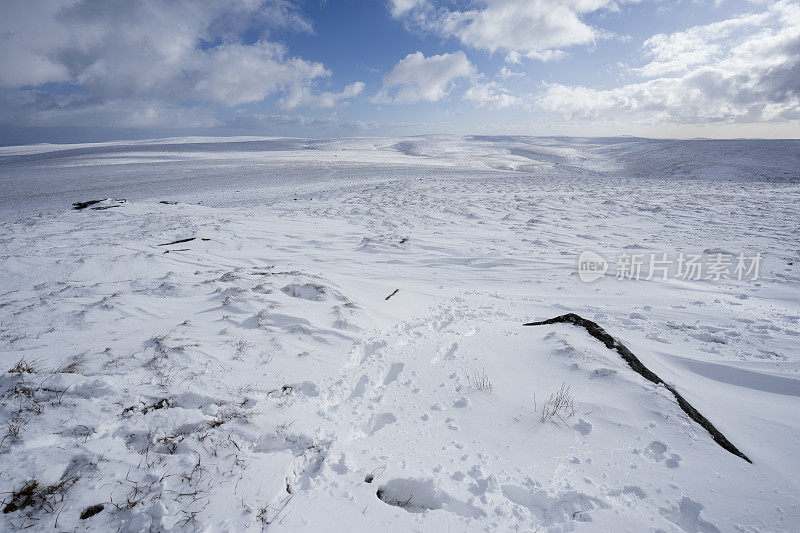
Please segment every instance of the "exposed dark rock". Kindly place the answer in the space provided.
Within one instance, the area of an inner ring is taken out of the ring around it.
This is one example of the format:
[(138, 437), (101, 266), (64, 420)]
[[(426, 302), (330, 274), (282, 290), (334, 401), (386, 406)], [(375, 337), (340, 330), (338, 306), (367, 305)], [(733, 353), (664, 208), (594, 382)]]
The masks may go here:
[(86, 508), (82, 511), (80, 515), (80, 519), (83, 520), (90, 518), (104, 510), (104, 504), (97, 504)]
[(81, 210), (101, 202), (105, 200), (100, 199), (102, 200), (94, 200), (82, 202), (75, 202), (71, 205), (73, 205), (73, 209), (77, 210)]
[(75, 202), (72, 204), (74, 210), (82, 210), (94, 205), (104, 202), (109, 202), (108, 205), (103, 205), (90, 208), (96, 210), (104, 210), (119, 207), (123, 204), (126, 203), (126, 199), (113, 199), (107, 198), (105, 199), (92, 200), (83, 202)]
[(196, 239), (197, 238), (193, 237), (191, 238), (181, 239), (167, 243), (160, 244), (157, 246), (166, 246), (183, 243), (192, 241)]
[(639, 359), (625, 346), (609, 334), (598, 324), (573, 313), (569, 313), (543, 321), (527, 323), (524, 326), (534, 326), (561, 323), (570, 323), (584, 328), (590, 335), (603, 343), (607, 348), (616, 350), (631, 368), (646, 379), (658, 385), (662, 385), (673, 394), (682, 410), (692, 419), (709, 432), (715, 442), (731, 453), (740, 457), (749, 463), (753, 463), (747, 456), (740, 451), (707, 419), (701, 414), (673, 387), (643, 365)]

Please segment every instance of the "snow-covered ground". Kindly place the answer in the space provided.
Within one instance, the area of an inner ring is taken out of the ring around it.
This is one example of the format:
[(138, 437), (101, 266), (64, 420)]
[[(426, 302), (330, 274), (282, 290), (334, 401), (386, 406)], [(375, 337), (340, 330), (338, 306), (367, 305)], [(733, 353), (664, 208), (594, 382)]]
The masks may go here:
[[(800, 142), (420, 137), (318, 141), (295, 139), (192, 139), (87, 145), (0, 148), (0, 414), (0, 489), (4, 500), (0, 529), (163, 531), (168, 530), (451, 531), (474, 530), (623, 531), (798, 531), (800, 522)], [(623, 254), (681, 254), (762, 254), (758, 279), (614, 279)], [(574, 325), (523, 327), (522, 323), (574, 312), (600, 324), (678, 391), (753, 461), (752, 465), (724, 450), (681, 410), (671, 393), (634, 373), (617, 354)], [(579, 281), (577, 257), (591, 249), (612, 262), (606, 276), (590, 284)], [(547, 399), (568, 386), (574, 406), (543, 422)], [(128, 200), (103, 202), (76, 212), (70, 203), (108, 197)]]

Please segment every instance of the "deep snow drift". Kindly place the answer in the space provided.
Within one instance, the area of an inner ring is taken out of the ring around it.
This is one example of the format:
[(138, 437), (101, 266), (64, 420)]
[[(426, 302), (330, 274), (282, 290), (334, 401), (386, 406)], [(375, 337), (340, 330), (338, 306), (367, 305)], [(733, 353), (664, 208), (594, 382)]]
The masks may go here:
[[(0, 148), (0, 417), (0, 492), (4, 493), (0, 529), (29, 526), (43, 530), (332, 530), (773, 531), (800, 530), (800, 354), (800, 143), (792, 141), (679, 141), (426, 137), (321, 141), (289, 139), (192, 139), (87, 145)], [(672, 271), (666, 278), (615, 279), (622, 257), (684, 254), (713, 258), (762, 255), (758, 276), (681, 279)], [(584, 329), (568, 324), (521, 326), (571, 311), (598, 323), (711, 421), (753, 464), (727, 452), (681, 410), (670, 391), (645, 379)], [(578, 254), (589, 249), (610, 260), (607, 273), (590, 284), (578, 279)], [(72, 211), (71, 203), (108, 197), (113, 199)], [(550, 398), (560, 390), (562, 403), (554, 412)]]

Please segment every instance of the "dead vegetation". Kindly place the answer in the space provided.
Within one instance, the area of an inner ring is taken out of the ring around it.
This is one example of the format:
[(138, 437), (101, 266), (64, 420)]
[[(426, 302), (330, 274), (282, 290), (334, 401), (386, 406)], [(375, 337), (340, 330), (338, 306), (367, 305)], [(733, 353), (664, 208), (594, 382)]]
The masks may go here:
[(14, 375), (21, 376), (25, 374), (35, 374), (37, 371), (35, 366), (36, 362), (29, 362), (22, 358), (13, 366), (7, 372)]
[[(153, 348), (153, 355), (151, 359), (147, 361), (146, 366), (152, 370), (157, 380), (156, 384), (162, 389), (166, 391), (174, 383), (182, 369), (178, 364), (169, 358), (173, 355), (178, 355), (185, 354), (187, 349), (201, 346), (196, 342), (190, 342), (185, 338), (172, 338), (170, 333), (172, 332), (154, 336), (145, 344)], [(192, 377), (191, 374), (187, 377)]]
[(37, 376), (43, 370), (38, 367), (38, 362), (21, 359), (8, 370), (8, 377), (3, 377), (3, 385), (0, 391), (0, 403), (8, 415), (5, 421), (6, 432), (0, 439), (0, 444), (7, 444), (16, 442), (31, 418), (42, 414), (47, 406), (62, 406), (67, 389), (55, 388), (47, 385), (47, 381), (53, 376), (50, 372), (42, 379), (37, 381)]
[(207, 424), (209, 428), (213, 429), (233, 420), (239, 419), (244, 420), (248, 419), (248, 414), (239, 406), (232, 406), (222, 410), (214, 417), (214, 419)]
[[(84, 362), (84, 356), (79, 356), (72, 358), (72, 360), (60, 367), (56, 368), (53, 372), (55, 374), (80, 374), (81, 367)], [(105, 350), (110, 351), (110, 349), (108, 348)]]
[(485, 369), (480, 370), (482, 371), (473, 371), (473, 373), (467, 376), (467, 379), (470, 387), (480, 391), (493, 392), (493, 386), (490, 380), (486, 374)]
[(373, 469), (370, 473), (365, 476), (365, 483), (372, 483), (376, 479), (380, 477), (385, 471), (388, 465), (382, 465), (381, 467), (377, 467)]
[(279, 520), (278, 519), (283, 511), (288, 505), (292, 498), (291, 493), (273, 505), (268, 504), (260, 508), (256, 518), (261, 522), (263, 527), (266, 528), (277, 521), (279, 524), (285, 516)]
[(133, 479), (129, 471), (124, 480), (119, 482), (125, 494), (120, 498), (116, 498), (112, 495), (108, 503), (117, 511), (130, 510), (140, 505), (153, 505), (162, 500), (166, 501), (170, 500), (180, 504), (183, 517), (181, 522), (184, 526), (195, 522), (199, 510), (190, 508), (196, 506), (203, 508), (206, 504), (210, 487), (207, 467), (203, 464), (199, 453), (192, 469), (182, 473), (170, 473), (170, 467), (158, 476), (152, 472), (155, 464), (148, 461), (147, 466), (151, 471), (146, 473), (142, 479)]
[(567, 420), (576, 414), (574, 406), (574, 397), (571, 391), (571, 387), (562, 381), (561, 387), (556, 392), (552, 393), (543, 406), (540, 418), (541, 422), (553, 421), (557, 426), (559, 421), (568, 426)]
[(165, 408), (170, 407), (170, 400), (167, 398), (162, 398), (150, 404), (146, 404), (146, 403), (140, 400), (141, 407), (137, 405), (130, 406), (124, 409), (121, 414), (124, 416), (138, 410), (141, 414), (146, 414), (153, 410), (157, 410)]
[(18, 417), (12, 417), (6, 421), (6, 434), (0, 440), (0, 444), (4, 443), (8, 438), (12, 442), (16, 442), (19, 438), (20, 435), (28, 421), (27, 419)]
[(235, 352), (232, 358), (238, 361), (243, 361), (245, 355), (249, 350), (255, 346), (255, 344), (244, 339), (240, 339), (233, 344)]
[(167, 341), (170, 340), (170, 333), (154, 336), (149, 340), (154, 349), (154, 356), (151, 362), (154, 363), (160, 363), (167, 359), (170, 353), (174, 352), (179, 353), (183, 353), (189, 348), (199, 347), (201, 345), (196, 342), (182, 342), (187, 339), (172, 339), (179, 342), (176, 344), (172, 344)]
[(56, 506), (63, 501), (66, 493), (77, 481), (78, 477), (67, 476), (54, 485), (42, 485), (36, 480), (32, 480), (25, 483), (21, 488), (11, 492), (9, 498), (4, 502), (3, 513), (6, 514), (24, 509), (28, 509), (28, 515), (41, 511), (51, 513), (55, 512)]

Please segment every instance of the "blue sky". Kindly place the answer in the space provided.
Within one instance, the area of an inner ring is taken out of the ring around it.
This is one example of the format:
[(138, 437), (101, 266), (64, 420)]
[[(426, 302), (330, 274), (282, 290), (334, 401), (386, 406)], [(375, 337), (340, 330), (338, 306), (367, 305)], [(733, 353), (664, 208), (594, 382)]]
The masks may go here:
[(180, 135), (290, 135), (307, 137), (426, 134), (633, 135), (660, 137), (797, 137), (800, 115), (800, 7), (795, 1), (541, 0), (305, 0), (231, 0), (210, 3), (198, 0), (7, 0), (0, 5), (0, 143), (9, 144), (42, 140), (73, 141)]

